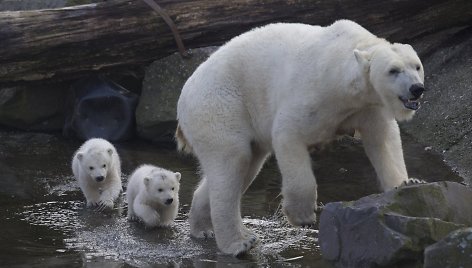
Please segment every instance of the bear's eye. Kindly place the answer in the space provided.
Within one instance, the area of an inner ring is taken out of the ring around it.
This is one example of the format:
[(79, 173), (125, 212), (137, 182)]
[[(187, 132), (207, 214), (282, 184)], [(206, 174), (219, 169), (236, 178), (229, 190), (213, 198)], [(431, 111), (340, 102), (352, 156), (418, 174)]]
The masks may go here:
[(94, 170), (94, 167), (90, 166), (89, 168), (90, 170)]
[(417, 65), (416, 68), (417, 72), (418, 71), (421, 69), (420, 65)]
[(105, 168), (106, 166), (106, 164), (103, 164), (102, 167)]
[(171, 190), (172, 190), (173, 192), (174, 188), (173, 186)]
[(159, 187), (158, 192), (162, 192), (163, 190), (164, 189), (160, 188)]
[(398, 68), (394, 67), (395, 68), (392, 68), (389, 70), (389, 74), (394, 75), (395, 75), (401, 72), (402, 71)]

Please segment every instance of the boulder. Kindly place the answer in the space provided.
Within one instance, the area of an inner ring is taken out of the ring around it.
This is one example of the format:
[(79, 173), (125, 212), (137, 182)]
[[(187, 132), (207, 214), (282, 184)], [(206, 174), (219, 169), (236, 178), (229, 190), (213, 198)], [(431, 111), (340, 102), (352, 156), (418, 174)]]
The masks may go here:
[(138, 100), (138, 96), (110, 80), (102, 76), (91, 76), (80, 80), (73, 84), (68, 96), (67, 101), (66, 117), (63, 130), (64, 137), (75, 137), (84, 140), (92, 138), (102, 138), (112, 142), (128, 140), (134, 136), (135, 132), (135, 111)]
[(64, 120), (63, 112), (64, 108), (64, 101), (66, 97), (66, 87), (61, 84), (51, 84), (49, 85), (38, 85), (34, 87), (30, 86), (7, 87), (0, 89), (0, 125), (31, 131), (56, 131), (61, 130)]
[(384, 193), (371, 195), (352, 202), (339, 202), (329, 203), (324, 207), (320, 217), (319, 230), (319, 242), (323, 257), (343, 267), (372, 267), (422, 261), (424, 248), (439, 241), (448, 235), (452, 231), (472, 225), (472, 189), (456, 182), (437, 182), (433, 183), (401, 187)]
[(208, 47), (190, 50), (191, 57), (184, 59), (177, 53), (154, 62), (146, 70), (142, 91), (138, 106), (136, 112), (137, 132), (140, 137), (157, 143), (164, 142), (173, 142), (176, 123), (176, 106), (182, 87), (188, 78), (200, 64), (208, 58), (218, 47)]
[(443, 268), (466, 267), (472, 267), (472, 228), (462, 228), (451, 233), (443, 239), (436, 243), (426, 247), (424, 255), (424, 268)]

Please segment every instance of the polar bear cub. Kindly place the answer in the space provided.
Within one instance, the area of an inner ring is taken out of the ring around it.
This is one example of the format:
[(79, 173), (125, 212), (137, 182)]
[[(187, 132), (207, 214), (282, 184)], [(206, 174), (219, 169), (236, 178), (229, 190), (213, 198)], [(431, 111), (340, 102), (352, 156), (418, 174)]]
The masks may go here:
[(72, 162), (72, 170), (86, 199), (88, 207), (96, 205), (108, 208), (113, 208), (115, 202), (118, 198), (122, 190), (121, 173), (121, 169), (119, 156), (114, 146), (109, 142), (100, 138), (92, 138), (85, 142), (75, 153)]
[(178, 197), (181, 175), (179, 172), (174, 172), (151, 165), (145, 164), (136, 169), (130, 177), (127, 188), (128, 212), (128, 220), (141, 219), (147, 227), (169, 226), (177, 216), (179, 204), (179, 195)]

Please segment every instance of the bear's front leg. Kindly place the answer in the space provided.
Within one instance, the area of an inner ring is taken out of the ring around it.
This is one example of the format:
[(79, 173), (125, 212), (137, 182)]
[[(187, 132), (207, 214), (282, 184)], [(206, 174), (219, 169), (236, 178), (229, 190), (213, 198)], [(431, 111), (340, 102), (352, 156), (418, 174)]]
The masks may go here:
[(109, 185), (104, 189), (102, 189), (100, 196), (100, 204), (105, 207), (110, 209), (114, 207), (115, 202), (118, 198), (122, 190), (121, 183), (115, 181)]
[(144, 222), (145, 226), (151, 228), (155, 227), (160, 225), (160, 217), (156, 210), (149, 206), (136, 201), (133, 205), (135, 215)]
[(87, 207), (91, 207), (98, 206), (100, 202), (100, 193), (97, 187), (90, 186), (86, 184), (84, 185), (80, 185), (80, 187), (86, 199)]
[(359, 131), (361, 135), (363, 144), (367, 155), (375, 169), (381, 188), (385, 191), (392, 189), (408, 182), (408, 177), (403, 155), (402, 146), (399, 127), (395, 119), (387, 117), (380, 112), (371, 112), (364, 116), (366, 117), (360, 126)]
[(307, 147), (295, 138), (281, 135), (274, 139), (274, 149), (277, 160), (282, 176), (282, 188), (283, 202), (282, 206), (284, 214), (287, 216), (288, 220), (292, 225), (299, 226), (312, 226), (317, 218), (314, 212), (316, 208), (317, 190), (317, 184), (311, 168), (311, 159)]

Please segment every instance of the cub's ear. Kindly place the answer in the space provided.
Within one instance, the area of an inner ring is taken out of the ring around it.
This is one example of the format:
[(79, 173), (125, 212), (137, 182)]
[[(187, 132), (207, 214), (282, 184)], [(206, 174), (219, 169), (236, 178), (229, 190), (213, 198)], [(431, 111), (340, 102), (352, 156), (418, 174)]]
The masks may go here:
[(363, 51), (356, 49), (355, 48), (353, 52), (358, 63), (364, 70), (368, 70), (369, 66), (370, 66), (371, 54), (367, 51)]
[(113, 149), (109, 148), (110, 149), (107, 149), (108, 154), (111, 155), (113, 154)]
[(181, 176), (182, 175), (178, 172), (176, 172), (174, 173), (178, 182), (180, 182)]
[(145, 177), (144, 180), (144, 185), (147, 187), (149, 187), (150, 181), (151, 179), (149, 177)]
[(78, 152), (80, 153), (76, 153), (78, 154), (76, 155), (79, 160), (81, 161), (83, 159), (84, 155), (82, 152)]

